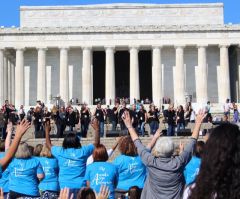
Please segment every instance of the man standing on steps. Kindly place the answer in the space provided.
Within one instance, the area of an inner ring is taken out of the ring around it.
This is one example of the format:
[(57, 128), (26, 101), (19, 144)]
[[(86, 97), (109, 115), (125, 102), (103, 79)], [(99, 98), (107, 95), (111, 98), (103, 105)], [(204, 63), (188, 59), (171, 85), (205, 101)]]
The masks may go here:
[(104, 135), (104, 120), (105, 112), (101, 107), (101, 103), (99, 103), (98, 102), (97, 107), (93, 115), (95, 116), (95, 117), (99, 122), (100, 136), (103, 137)]

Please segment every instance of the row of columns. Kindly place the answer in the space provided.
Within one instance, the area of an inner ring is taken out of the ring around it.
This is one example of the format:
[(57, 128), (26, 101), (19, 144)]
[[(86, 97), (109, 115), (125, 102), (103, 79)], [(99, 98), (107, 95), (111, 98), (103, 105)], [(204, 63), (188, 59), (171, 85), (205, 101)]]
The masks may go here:
[(14, 103), (15, 101), (15, 64), (14, 57), (10, 55), (10, 53), (4, 51), (4, 49), (0, 49), (0, 102), (2, 105), (7, 98), (11, 103)]
[[(5, 99), (13, 99), (14, 94), (15, 92), (15, 102), (18, 106), (24, 103), (24, 48), (16, 49), (16, 70), (14, 65), (5, 55), (3, 49), (0, 49), (0, 98), (2, 104)], [(198, 47), (198, 65), (195, 69), (196, 85), (196, 97), (198, 103), (205, 103), (208, 99), (207, 83), (208, 75), (207, 55), (206, 51), (207, 47), (203, 45)], [(184, 46), (176, 46), (176, 63), (173, 68), (174, 80), (174, 102), (181, 104), (185, 103), (185, 80), (184, 55)], [(217, 68), (218, 76), (218, 87), (219, 102), (224, 102), (226, 98), (230, 98), (230, 79), (228, 53), (228, 46), (222, 45), (220, 48), (220, 64)], [(82, 101), (93, 105), (93, 94), (92, 49), (91, 47), (83, 47), (82, 84)], [(160, 104), (163, 96), (162, 77), (162, 73), (161, 46), (154, 46), (152, 50), (152, 93), (153, 102), (158, 105)], [(106, 57), (105, 97), (108, 105), (116, 97), (115, 82), (115, 69), (114, 56), (115, 50), (114, 46), (105, 47)], [(130, 56), (130, 99), (140, 99), (140, 88), (139, 71), (138, 54), (139, 50), (138, 46), (133, 46), (129, 48)], [(44, 101), (47, 101), (46, 62), (46, 54), (47, 48), (38, 48), (38, 55), (37, 88), (37, 99)], [(65, 102), (69, 102), (69, 82), (68, 59), (68, 54), (69, 48), (63, 47), (60, 50), (60, 95)]]

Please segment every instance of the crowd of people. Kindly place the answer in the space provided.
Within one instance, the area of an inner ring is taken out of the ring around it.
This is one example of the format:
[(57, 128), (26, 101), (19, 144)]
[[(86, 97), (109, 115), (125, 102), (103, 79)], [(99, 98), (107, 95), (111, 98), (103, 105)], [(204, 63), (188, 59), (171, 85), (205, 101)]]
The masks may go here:
[[(35, 129), (35, 138), (44, 137), (44, 127), (46, 123), (50, 121), (53, 127), (52, 134), (58, 138), (63, 137), (66, 132), (76, 131), (81, 137), (86, 138), (88, 135), (89, 125), (92, 118), (96, 118), (99, 122), (100, 136), (103, 137), (106, 131), (116, 132), (117, 131), (128, 131), (122, 119), (123, 111), (129, 111), (132, 119), (133, 125), (137, 133), (141, 136), (150, 135), (154, 135), (159, 127), (160, 121), (167, 129), (166, 136), (172, 136), (176, 135), (182, 130), (184, 130), (188, 123), (195, 123), (196, 112), (189, 101), (185, 106), (180, 105), (176, 107), (171, 103), (165, 110), (165, 106), (157, 107), (154, 104), (144, 105), (139, 101), (135, 101), (133, 105), (129, 105), (122, 99), (117, 99), (113, 107), (108, 105), (104, 109), (100, 103), (97, 104), (96, 108), (91, 110), (86, 104), (83, 104), (79, 107), (74, 107), (69, 103), (66, 107), (62, 106), (61, 107), (53, 106), (50, 111), (41, 101), (37, 101), (37, 105), (26, 112), (22, 106), (17, 110), (15, 106), (11, 104), (9, 104), (7, 99), (0, 112), (3, 116), (3, 118), (0, 122), (2, 121), (2, 138), (6, 139), (6, 130), (8, 122), (11, 122), (14, 126), (20, 121), (26, 119), (34, 125)], [(239, 113), (237, 105), (233, 101), (231, 104), (229, 99), (227, 99), (223, 107), (223, 116), (219, 121), (230, 122), (230, 111), (233, 110), (232, 122), (237, 123), (239, 122)], [(213, 118), (211, 111), (211, 105), (209, 101), (204, 107), (205, 112), (207, 116), (204, 120), (205, 123), (219, 120), (219, 118)], [(149, 132), (146, 131), (146, 124), (150, 125)], [(146, 110), (146, 105), (148, 110)]]
[[(79, 136), (74, 133), (68, 133), (65, 137), (61, 146), (54, 146), (50, 136), (51, 128), (50, 121), (46, 122), (44, 127), (45, 135), (45, 144), (39, 144), (33, 147), (20, 139), (31, 126), (30, 121), (23, 119), (17, 126), (14, 137), (10, 125), (8, 123), (6, 140), (1, 142), (0, 147), (0, 175), (0, 198), (7, 198), (14, 199), (18, 198), (29, 199), (35, 198), (52, 199), (88, 199), (126, 198), (135, 199), (141, 198), (172, 199), (196, 199), (234, 199), (240, 198), (240, 183), (238, 179), (240, 175), (240, 131), (238, 126), (230, 123), (221, 124), (206, 136), (206, 143), (198, 140), (201, 125), (207, 115), (206, 110), (201, 110), (195, 116), (195, 126), (188, 143), (182, 143), (176, 148), (171, 137), (162, 136), (162, 131), (158, 128), (151, 140), (146, 146), (142, 143), (136, 130), (130, 111), (126, 109), (122, 114), (122, 121), (130, 134), (117, 139), (111, 149), (106, 149), (100, 138), (100, 122), (96, 117), (90, 122), (94, 130), (94, 142), (82, 147)], [(118, 147), (120, 154), (112, 162), (108, 161)]]

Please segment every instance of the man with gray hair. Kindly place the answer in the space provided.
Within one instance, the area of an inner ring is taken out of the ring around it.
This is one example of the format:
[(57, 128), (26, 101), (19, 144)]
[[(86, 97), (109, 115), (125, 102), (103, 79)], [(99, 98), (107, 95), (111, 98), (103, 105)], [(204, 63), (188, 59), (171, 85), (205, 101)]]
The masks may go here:
[(155, 145), (155, 156), (158, 157), (171, 157), (173, 155), (175, 147), (174, 148), (174, 143), (172, 139), (168, 137), (159, 137)]
[[(125, 124), (128, 129), (132, 139), (137, 147), (138, 153), (148, 170), (148, 175), (146, 180), (144, 186), (141, 197), (143, 199), (149, 198), (154, 199), (178, 199), (182, 197), (184, 187), (184, 183), (183, 170), (184, 168), (190, 160), (192, 155), (192, 152), (198, 138), (201, 125), (203, 120), (206, 115), (204, 111), (201, 111), (197, 116), (194, 131), (193, 129), (192, 137), (187, 145), (180, 155), (175, 157), (173, 156), (174, 150), (174, 144), (171, 138), (163, 137), (159, 138), (160, 134), (160, 130), (159, 129), (150, 144), (146, 147), (142, 144), (135, 130), (132, 126), (131, 120), (129, 112), (125, 112), (123, 119)], [(155, 142), (156, 144), (153, 154), (148, 150), (154, 147)]]

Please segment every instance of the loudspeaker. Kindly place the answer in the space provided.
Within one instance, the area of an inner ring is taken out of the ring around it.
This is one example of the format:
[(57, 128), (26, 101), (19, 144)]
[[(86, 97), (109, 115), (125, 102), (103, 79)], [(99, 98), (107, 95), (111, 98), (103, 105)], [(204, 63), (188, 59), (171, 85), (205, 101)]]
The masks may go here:
[(163, 130), (162, 131), (162, 136), (167, 136), (167, 130), (165, 129)]
[(126, 130), (118, 130), (114, 131), (110, 131), (106, 132), (106, 137), (116, 137), (128, 135), (128, 131)]
[(66, 135), (70, 133), (77, 134), (77, 131), (65, 131), (64, 130), (63, 135)]
[(41, 131), (35, 132), (35, 138), (45, 138), (45, 132), (43, 130), (39, 130)]
[(177, 136), (191, 136), (192, 134), (191, 129), (181, 129), (177, 132)]

